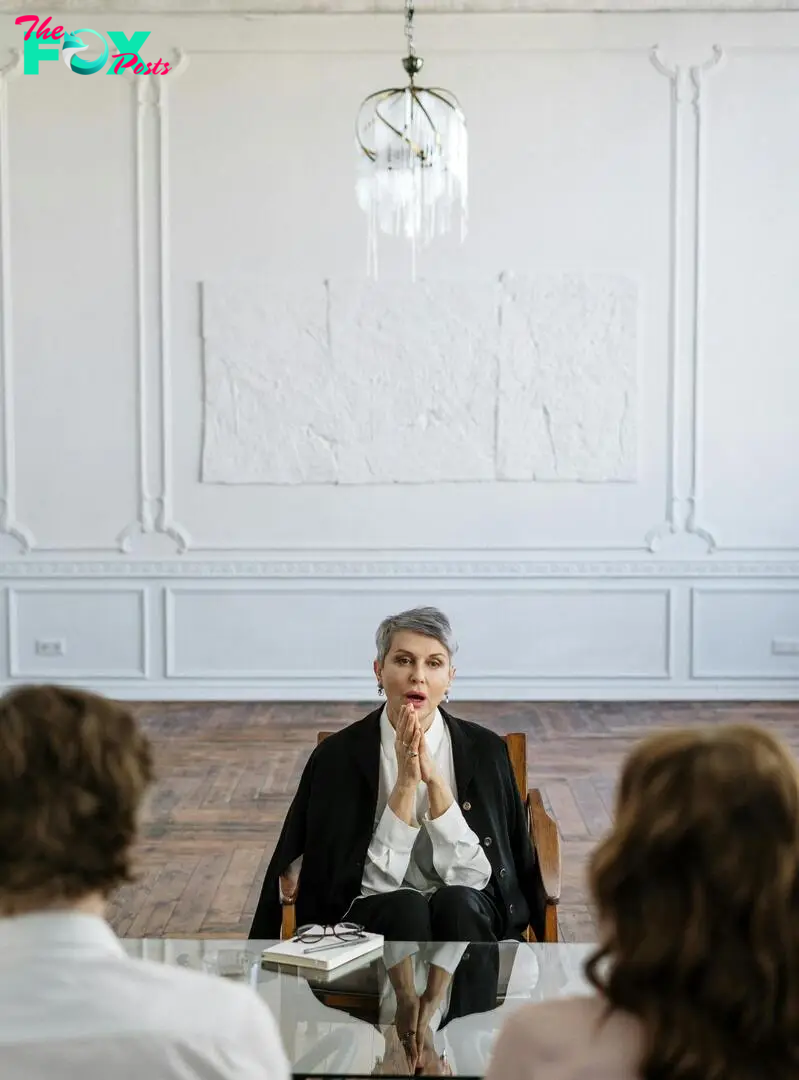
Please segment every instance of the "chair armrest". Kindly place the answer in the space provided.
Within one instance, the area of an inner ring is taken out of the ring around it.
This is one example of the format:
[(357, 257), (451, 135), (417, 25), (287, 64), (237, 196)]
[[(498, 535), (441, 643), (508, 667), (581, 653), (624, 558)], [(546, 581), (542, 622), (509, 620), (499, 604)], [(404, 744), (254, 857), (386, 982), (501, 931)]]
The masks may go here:
[(282, 909), (281, 928), (281, 940), (287, 940), (294, 936), (296, 929), (296, 910), (295, 906), (299, 887), (299, 874), (294, 866), (295, 873), (291, 873), (292, 866), (287, 871), (280, 875), (278, 889)]
[(281, 898), (282, 920), (281, 925), (281, 940), (287, 940), (294, 936), (296, 929), (296, 907), (295, 905), (296, 895), (290, 899), (285, 899)]
[(527, 800), (529, 815), (530, 836), (537, 854), (540, 871), (545, 893), (549, 902), (557, 904), (560, 898), (562, 873), (560, 839), (557, 824), (547, 812), (538, 789), (530, 789)]

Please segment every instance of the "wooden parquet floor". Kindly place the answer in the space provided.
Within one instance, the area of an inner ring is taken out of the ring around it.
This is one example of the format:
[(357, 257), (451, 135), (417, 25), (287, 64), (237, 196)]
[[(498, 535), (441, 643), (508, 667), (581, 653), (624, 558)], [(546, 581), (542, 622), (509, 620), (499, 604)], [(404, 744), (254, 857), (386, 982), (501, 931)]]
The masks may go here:
[[(138, 881), (119, 890), (111, 903), (110, 920), (122, 937), (246, 937), (269, 859), (300, 774), (320, 729), (335, 730), (368, 713), (373, 705), (244, 703), (145, 704), (134, 707), (155, 745), (158, 778), (145, 806), (141, 841), (137, 849)], [(528, 736), (530, 784), (539, 788), (562, 833), (563, 887), (560, 915), (561, 935), (565, 941), (592, 942), (597, 934), (584, 884), (585, 859), (598, 838), (608, 829), (617, 774), (625, 754), (644, 735), (660, 727), (745, 720), (759, 722), (785, 739), (799, 757), (799, 704), (759, 703), (480, 703), (456, 704), (454, 714), (480, 722), (500, 733), (523, 730)]]

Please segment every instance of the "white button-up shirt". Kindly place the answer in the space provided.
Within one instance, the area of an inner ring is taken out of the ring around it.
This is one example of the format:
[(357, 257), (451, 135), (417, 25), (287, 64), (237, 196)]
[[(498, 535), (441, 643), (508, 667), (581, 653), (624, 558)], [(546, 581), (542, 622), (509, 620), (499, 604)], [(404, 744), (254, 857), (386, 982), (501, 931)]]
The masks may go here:
[(0, 919), (0, 1078), (6, 1080), (288, 1080), (291, 1072), (272, 1012), (249, 987), (227, 982), (224, 978), (128, 957), (108, 924), (99, 917), (77, 912), (50, 912)]
[(483, 890), (491, 878), (491, 866), (478, 838), (468, 825), (459, 806), (450, 734), (438, 709), (425, 736), (428, 749), (453, 793), (454, 801), (445, 813), (434, 819), (429, 817), (429, 798), (426, 784), (420, 783), (417, 790), (415, 824), (409, 825), (398, 818), (387, 804), (397, 780), (398, 766), (395, 745), (396, 735), (384, 707), (380, 720), (381, 749), (379, 787), (375, 827), (368, 851), (362, 882), (362, 896), (370, 896), (404, 887), (430, 894), (442, 886), (461, 885)]

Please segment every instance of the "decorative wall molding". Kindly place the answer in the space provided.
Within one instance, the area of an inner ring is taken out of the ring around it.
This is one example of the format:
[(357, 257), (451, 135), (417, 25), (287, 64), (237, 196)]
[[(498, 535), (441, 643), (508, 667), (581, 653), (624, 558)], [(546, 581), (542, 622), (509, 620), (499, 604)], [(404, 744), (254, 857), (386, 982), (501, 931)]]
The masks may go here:
[(37, 588), (8, 587), (7, 592), (6, 615), (6, 629), (8, 656), (8, 674), (10, 678), (23, 679), (33, 679), (39, 682), (50, 680), (60, 681), (65, 678), (82, 680), (101, 678), (132, 680), (145, 680), (151, 677), (151, 662), (149, 595), (147, 586), (120, 586), (113, 589), (81, 588), (72, 585), (51, 590), (60, 594), (99, 594), (105, 597), (113, 593), (134, 594), (139, 598), (139, 646), (141, 658), (141, 668), (137, 670), (83, 670), (51, 668), (23, 669), (20, 662), (17, 636), (18, 598), (24, 593), (40, 595), (44, 590)]
[[(668, 454), (665, 520), (648, 531), (644, 540), (651, 553), (660, 551), (669, 538), (680, 534), (697, 537), (711, 554), (718, 546), (715, 535), (699, 523), (700, 480), (701, 476), (700, 425), (703, 404), (701, 303), (703, 294), (704, 164), (704, 142), (702, 96), (705, 74), (717, 66), (723, 58), (723, 50), (716, 44), (708, 61), (688, 67), (666, 65), (657, 46), (651, 50), (650, 59), (656, 71), (671, 82), (670, 120), (671, 164), (670, 189), (670, 233), (669, 362), (667, 401)], [(685, 110), (690, 108), (691, 128), (686, 135)], [(689, 446), (687, 463), (682, 460), (680, 447)], [(686, 190), (690, 191), (690, 205), (686, 205)]]
[(361, 559), (224, 559), (202, 560), (191, 558), (153, 560), (116, 557), (106, 560), (43, 560), (27, 558), (0, 562), (0, 579), (117, 579), (132, 578), (173, 580), (177, 578), (219, 579), (291, 579), (408, 580), (431, 579), (461, 581), (465, 579), (611, 579), (770, 578), (782, 580), (799, 577), (799, 561), (745, 561), (714, 558), (694, 561), (577, 559), (569, 561), (446, 559), (395, 560)]
[[(157, 80), (159, 84), (144, 92), (146, 100), (143, 106), (139, 99), (140, 88), (137, 84), (137, 128), (139, 112), (154, 109), (158, 112), (159, 136), (159, 265), (160, 269), (158, 290), (161, 318), (159, 325), (161, 337), (160, 365), (155, 379), (160, 378), (161, 415), (160, 420), (161, 482), (153, 485), (142, 484), (138, 516), (119, 537), (119, 551), (137, 557), (145, 552), (141, 549), (134, 552), (138, 539), (148, 532), (166, 535), (174, 542), (177, 554), (185, 553), (191, 545), (198, 554), (201, 548), (192, 542), (186, 531), (173, 521), (173, 487), (171, 450), (173, 421), (171, 403), (170, 309), (168, 303), (169, 238), (166, 199), (169, 193), (168, 174), (168, 114), (166, 89)], [(677, 464), (675, 461), (673, 489), (669, 497), (669, 512), (666, 522), (647, 533), (646, 542), (650, 552), (660, 552), (663, 542), (672, 534), (679, 533), (697, 535), (711, 551), (715, 545), (715, 538), (697, 523), (697, 499), (701, 494), (697, 485), (677, 488)], [(686, 105), (693, 105), (695, 120), (695, 133), (698, 155), (701, 144), (699, 119), (701, 115), (700, 102), (702, 74), (705, 70), (715, 66), (721, 57), (720, 50), (716, 48), (712, 57), (697, 68), (668, 68), (663, 64), (663, 72), (672, 82), (674, 100), (672, 108), (672, 122), (678, 124), (678, 132), (682, 132), (682, 114)], [(148, 363), (146, 354), (139, 364), (143, 374), (139, 389), (139, 419), (140, 447), (146, 448), (148, 429), (151, 434), (156, 430), (149, 426), (154, 409), (148, 410), (146, 388), (153, 379), (145, 380), (152, 367), (145, 372), (141, 362)], [(632, 571), (632, 576), (652, 576), (651, 564), (646, 561), (643, 550), (629, 547), (613, 549), (621, 556), (635, 560), (642, 555), (641, 561), (625, 562), (624, 566), (636, 566), (642, 569)], [(597, 574), (585, 571), (583, 563), (568, 561), (550, 565), (570, 567), (566, 576), (613, 576), (618, 573), (627, 574), (626, 570), (619, 570), (616, 562), (601, 565), (608, 567)], [(774, 563), (721, 563), (717, 570), (723, 576), (738, 576), (749, 572), (729, 569), (733, 565), (750, 566), (768, 566), (768, 576), (792, 576), (792, 571), (786, 573), (782, 567), (790, 564), (779, 564), (780, 570), (775, 570)], [(249, 571), (229, 573), (225, 568), (230, 558), (235, 558), (238, 566), (252, 564), (237, 553), (223, 547), (213, 551), (214, 557), (223, 561), (221, 577), (248, 576)], [(258, 560), (259, 569), (253, 576), (307, 576), (303, 570), (275, 574), (268, 568), (268, 560)], [(184, 574), (177, 564), (165, 560), (157, 564), (164, 568), (160, 573), (172, 577)], [(670, 570), (666, 576), (693, 576), (683, 571), (687, 564), (676, 561), (662, 564), (675, 567), (674, 575)], [(143, 222), (141, 217), (137, 224), (137, 237), (141, 245), (142, 265), (146, 245)], [(387, 577), (412, 576), (412, 571), (390, 570), (377, 575)], [(24, 552), (33, 546), (33, 540), (25, 529), (20, 546)], [(141, 477), (146, 478), (149, 465), (146, 449), (142, 449)], [(0, 501), (0, 526), (8, 520), (8, 503)], [(694, 448), (697, 444), (696, 430), (701, 413), (697, 408), (693, 410)], [(114, 577), (127, 574), (127, 570), (118, 568), (103, 576)], [(357, 570), (351, 574), (345, 569), (345, 576), (363, 577), (369, 575)], [(549, 576), (550, 571), (530, 570), (532, 576)], [(145, 147), (141, 145), (141, 156), (137, 153), (136, 162), (145, 161)], [(190, 567), (188, 573), (198, 572), (202, 576), (218, 576), (208, 571), (195, 571)], [(786, 555), (795, 555), (796, 548), (779, 549)], [(178, 50), (181, 68), (185, 67), (186, 57)], [(716, 574), (717, 569), (696, 571), (703, 575)], [(492, 562), (491, 566), (509, 566), (501, 559)], [(509, 576), (525, 576), (529, 571), (514, 571)], [(444, 575), (449, 576), (450, 563), (444, 563)], [(78, 570), (77, 575), (82, 576), (84, 572), (94, 576), (94, 571)], [(488, 576), (506, 576), (506, 572), (501, 570), (496, 574), (492, 572)], [(660, 61), (660, 52), (655, 48), (652, 55)], [(699, 186), (700, 170), (696, 169), (695, 180)], [(27, 548), (24, 543), (25, 533), (31, 539)], [(675, 435), (671, 436), (671, 447), (676, 447)], [(170, 409), (164, 408), (164, 402), (170, 398)], [(679, 512), (687, 507), (687, 512), (682, 519)], [(316, 565), (301, 562), (287, 565)], [(418, 565), (410, 562), (398, 565), (411, 566)], [(698, 229), (693, 233), (698, 244)], [(695, 82), (693, 72), (700, 71)], [(680, 412), (681, 418), (688, 416), (687, 412)], [(140, 573), (134, 564), (133, 574)], [(698, 469), (694, 455), (694, 472)], [(204, 550), (210, 558), (210, 547)], [(146, 322), (145, 316), (141, 313), (140, 320)], [(539, 568), (540, 563), (528, 564)], [(604, 547), (603, 554), (612, 549)], [(764, 556), (771, 553), (761, 549)], [(680, 497), (679, 491), (688, 493)], [(10, 530), (0, 527), (0, 532)], [(681, 274), (679, 283), (684, 282)], [(462, 576), (459, 571), (454, 576)]]
[(680, 322), (679, 287), (680, 246), (679, 227), (682, 199), (681, 168), (681, 106), (683, 94), (684, 72), (678, 67), (670, 67), (661, 59), (659, 47), (655, 46), (650, 52), (650, 61), (658, 73), (670, 81), (669, 125), (670, 129), (669, 238), (670, 277), (668, 311), (668, 360), (667, 417), (666, 510), (665, 521), (649, 530), (645, 539), (646, 547), (653, 552), (658, 551), (664, 537), (677, 532), (678, 503), (677, 488), (678, 454), (676, 412), (676, 396), (678, 337)]
[(146, 110), (151, 101), (153, 77), (142, 77), (133, 83), (136, 95), (135, 140), (134, 164), (135, 168), (136, 283), (136, 335), (137, 369), (136, 398), (138, 429), (137, 433), (138, 447), (137, 473), (139, 506), (137, 519), (126, 527), (118, 538), (119, 550), (127, 553), (131, 550), (133, 538), (138, 532), (145, 534), (154, 531), (156, 505), (149, 486), (149, 470), (147, 408), (147, 356), (145, 194), (145, 164), (144, 135)]
[[(270, 683), (293, 679), (328, 685), (357, 685), (364, 675), (361, 670), (314, 670), (292, 674), (281, 670), (241, 669), (210, 673), (197, 669), (180, 669), (176, 663), (177, 603), (180, 597), (261, 595), (299, 596), (338, 597), (343, 605), (354, 591), (340, 584), (324, 587), (317, 584), (293, 585), (278, 590), (262, 585), (241, 589), (196, 585), (166, 585), (163, 590), (164, 612), (164, 674), (168, 679), (209, 682), (251, 680), (256, 679)], [(569, 680), (599, 684), (619, 680), (630, 683), (668, 681), (674, 678), (674, 591), (668, 583), (654, 587), (628, 587), (617, 581), (611, 586), (592, 587), (584, 585), (575, 589), (567, 584), (540, 587), (532, 584), (526, 590), (523, 582), (491, 588), (490, 595), (500, 603), (502, 596), (536, 595), (572, 596), (576, 593), (591, 596), (615, 596), (620, 601), (629, 596), (653, 596), (664, 601), (662, 663), (658, 669), (641, 672), (617, 671), (609, 672), (573, 672), (561, 676), (530, 674), (517, 670), (470, 671), (457, 679), (459, 690), (468, 681), (487, 685), (518, 681)], [(460, 596), (481, 596), (485, 591), (472, 581), (437, 585), (438, 591), (450, 591)]]
[(162, 484), (156, 529), (173, 538), (180, 554), (191, 544), (187, 531), (174, 521), (172, 511), (173, 460), (172, 354), (171, 349), (172, 337), (170, 291), (171, 273), (171, 253), (169, 223), (170, 186), (169, 181), (169, 134), (168, 87), (174, 79), (184, 74), (188, 66), (188, 58), (182, 50), (173, 50), (169, 83), (160, 75), (155, 77), (157, 92), (159, 182), (158, 188), (159, 270), (159, 305), (161, 400), (161, 462)]
[[(698, 279), (695, 269), (699, 255), (701, 168), (701, 117), (700, 102), (703, 74), (722, 61), (722, 49), (714, 44), (710, 59), (698, 65), (669, 67), (664, 61), (660, 47), (633, 46), (629, 51), (647, 53), (656, 71), (670, 79), (672, 88), (671, 115), (671, 156), (672, 168), (670, 225), (672, 236), (672, 280), (669, 312), (670, 332), (668, 430), (669, 453), (665, 520), (647, 531), (640, 545), (602, 546), (596, 550), (631, 557), (643, 552), (660, 553), (670, 537), (693, 536), (703, 543), (707, 554), (713, 553), (718, 547), (715, 536), (698, 521), (699, 467), (697, 459), (700, 410), (694, 403), (700, 387), (698, 330), (694, 334), (693, 345), (685, 347), (681, 339), (687, 336), (686, 326), (698, 325)], [(201, 56), (230, 55), (240, 51), (234, 47), (216, 46), (195, 48), (191, 52)], [(237, 549), (209, 547), (201, 543), (193, 543), (195, 551), (218, 552), (222, 555)], [(273, 45), (255, 48), (248, 44), (246, 52), (261, 55), (281, 50)], [(691, 400), (683, 403), (680, 398), (684, 380), (692, 385)], [(683, 119), (687, 107), (692, 108), (693, 126), (690, 130)], [(618, 48), (597, 44), (592, 52), (619, 52)], [(690, 464), (680, 458), (687, 442), (690, 446)], [(693, 192), (694, 198), (686, 213), (686, 190)], [(690, 353), (690, 377), (686, 380), (683, 370)], [(691, 292), (691, 282), (695, 294), (691, 300), (680, 296), (680, 292)], [(798, 550), (790, 547), (773, 551), (791, 555)], [(683, 257), (683, 249), (692, 252), (692, 258)], [(533, 550), (548, 551), (551, 545), (545, 545)], [(691, 313), (687, 318), (682, 317), (684, 307)], [(583, 544), (579, 550), (592, 550)], [(764, 554), (770, 554), (772, 549), (763, 549)]]
[[(681, 553), (674, 541), (695, 536), (709, 555), (718, 550), (718, 539), (700, 518), (701, 479), (700, 428), (702, 412), (702, 389), (700, 318), (704, 177), (703, 91), (705, 74), (720, 64), (725, 54), (719, 45), (712, 46), (710, 58), (699, 64), (669, 66), (663, 59), (661, 48), (635, 45), (630, 51), (647, 51), (654, 68), (671, 82), (671, 203), (670, 214), (672, 279), (669, 315), (668, 465), (665, 519), (648, 530), (639, 545), (601, 546), (601, 551), (631, 557), (644, 552), (663, 553), (666, 544), (676, 558)], [(240, 555), (241, 548), (212, 546), (193, 541), (185, 529), (173, 522), (171, 486), (168, 478), (161, 496), (150, 501), (149, 518), (158, 517), (152, 531), (165, 533), (174, 539), (178, 555), (191, 548), (196, 552)], [(163, 275), (161, 306), (167, 362), (162, 365), (162, 398), (171, 396), (170, 367), (168, 362), (169, 308), (163, 296)], [(172, 409), (162, 414), (163, 471), (171, 474)], [(168, 264), (168, 238), (165, 227), (164, 193), (169, 190), (163, 168), (160, 187), (161, 215), (161, 266)], [(735, 551), (792, 556), (799, 551), (794, 545), (779, 547), (727, 549), (729, 555)], [(232, 55), (240, 50), (234, 47), (202, 46), (191, 50), (198, 56)], [(164, 93), (157, 96), (162, 115), (160, 161), (166, 163)], [(253, 48), (248, 42), (247, 53), (264, 54), (283, 51), (279, 44)], [(183, 71), (188, 62), (187, 52), (180, 48), (174, 50)], [(129, 554), (130, 543), (119, 549)], [(604, 52), (606, 47), (599, 45), (593, 51)], [(549, 551), (548, 544), (533, 550)], [(652, 8), (660, 14), (668, 8)]]
[[(777, 586), (750, 585), (742, 584), (729, 588), (707, 587), (690, 589), (688, 607), (688, 633), (689, 673), (692, 680), (701, 681), (715, 680), (732, 684), (759, 681), (774, 683), (782, 683), (792, 678), (791, 674), (773, 670), (751, 669), (744, 671), (733, 671), (703, 667), (699, 664), (697, 656), (697, 634), (698, 608), (702, 600), (712, 596), (733, 595), (737, 597), (749, 595), (777, 595), (781, 598), (790, 595), (796, 598), (796, 610), (799, 611), (799, 588), (786, 588), (784, 584)], [(798, 667), (793, 679), (799, 677), (799, 658), (784, 655), (781, 660), (794, 661)]]
[[(119, 550), (127, 554), (132, 551), (134, 538), (154, 534), (164, 535), (173, 540), (177, 554), (185, 553), (190, 544), (189, 533), (173, 519), (172, 468), (173, 419), (172, 405), (170, 273), (168, 135), (168, 91), (163, 75), (144, 75), (135, 79), (136, 106), (135, 139), (137, 365), (138, 473), (138, 517), (120, 533), (117, 541)], [(159, 424), (151, 426), (148, 412), (150, 375), (154, 366), (149, 331), (147, 282), (152, 268), (148, 262), (148, 217), (145, 193), (147, 170), (147, 118), (153, 110), (157, 127), (157, 310), (158, 338), (157, 377)], [(180, 49), (174, 50), (169, 78), (174, 79), (184, 72), (188, 64), (188, 57)], [(160, 448), (158, 479), (152, 482), (149, 451), (150, 439), (156, 437)]]
[(15, 513), (16, 477), (14, 409), (13, 356), (11, 266), (10, 181), (8, 132), (9, 128), (8, 107), (8, 82), (22, 73), (23, 59), (21, 51), (13, 48), (11, 61), (0, 69), (0, 396), (2, 400), (2, 472), (0, 502), (0, 535), (10, 536), (19, 546), (22, 553), (28, 553), (36, 543), (30, 531), (18, 521)]
[(720, 64), (724, 55), (720, 46), (714, 44), (711, 57), (703, 63), (691, 67), (689, 73), (692, 89), (691, 103), (694, 119), (694, 198), (693, 202), (694, 228), (692, 253), (693, 261), (692, 283), (693, 287), (691, 350), (692, 385), (691, 392), (691, 472), (689, 493), (687, 497), (688, 514), (684, 526), (685, 532), (697, 536), (706, 543), (708, 552), (714, 551), (718, 546), (714, 535), (698, 523), (702, 472), (700, 421), (704, 414), (703, 313), (702, 305), (704, 297), (704, 240), (705, 172), (706, 150), (704, 132), (703, 95), (705, 75)]

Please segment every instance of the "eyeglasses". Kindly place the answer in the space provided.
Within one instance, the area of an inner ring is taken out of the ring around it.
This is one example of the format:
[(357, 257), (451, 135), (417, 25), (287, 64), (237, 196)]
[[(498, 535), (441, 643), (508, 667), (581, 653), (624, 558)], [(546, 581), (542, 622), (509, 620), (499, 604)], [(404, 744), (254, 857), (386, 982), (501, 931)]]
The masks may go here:
[(300, 942), (312, 944), (328, 938), (334, 938), (341, 941), (355, 941), (366, 937), (364, 927), (358, 924), (350, 922), (342, 922), (337, 924), (324, 926), (317, 924), (311, 924), (298, 927), (292, 940)]

